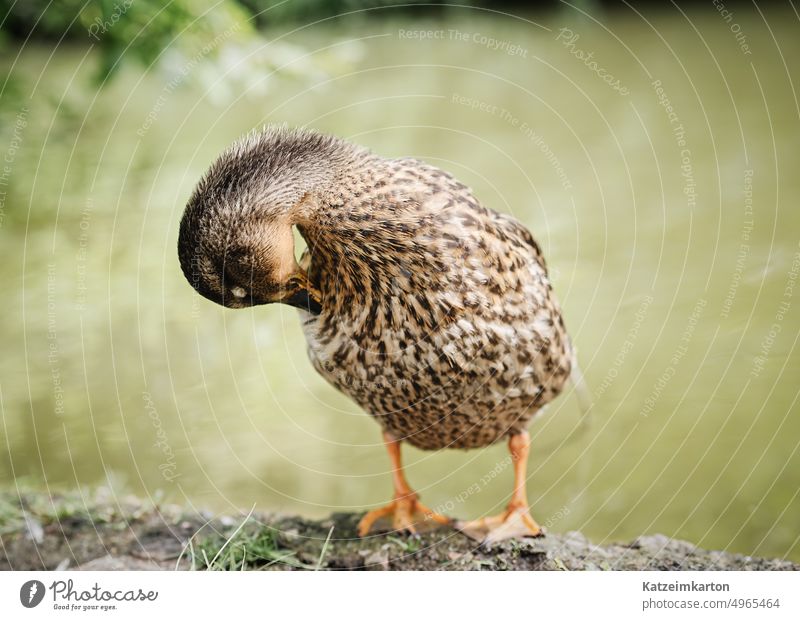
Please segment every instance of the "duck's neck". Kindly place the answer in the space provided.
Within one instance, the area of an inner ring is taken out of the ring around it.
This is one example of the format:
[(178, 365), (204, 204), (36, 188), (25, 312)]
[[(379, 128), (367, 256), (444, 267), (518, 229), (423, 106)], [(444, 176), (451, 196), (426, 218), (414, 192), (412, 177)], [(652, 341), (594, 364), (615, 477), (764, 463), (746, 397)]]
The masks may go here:
[(390, 200), (380, 197), (380, 179), (384, 178), (385, 160), (370, 154), (346, 168), (342, 168), (331, 183), (308, 194), (301, 200), (293, 214), (293, 221), (308, 246), (311, 262), (309, 273), (324, 295), (328, 287), (335, 286), (337, 301), (345, 303), (354, 295), (361, 297), (370, 296), (380, 284), (375, 276), (376, 264), (383, 260), (375, 251), (385, 245), (380, 240), (388, 231)]
[(422, 211), (409, 193), (413, 187), (397, 182), (392, 161), (373, 157), (364, 165), (348, 169), (340, 178), (337, 184), (327, 187), (324, 192), (309, 196), (297, 212), (302, 215), (295, 223), (308, 245), (310, 257), (309, 275), (326, 298), (334, 297), (342, 312), (358, 312), (360, 308), (383, 303), (395, 287), (414, 277), (420, 287), (435, 266), (433, 249), (419, 242), (420, 236), (432, 235), (430, 214)]

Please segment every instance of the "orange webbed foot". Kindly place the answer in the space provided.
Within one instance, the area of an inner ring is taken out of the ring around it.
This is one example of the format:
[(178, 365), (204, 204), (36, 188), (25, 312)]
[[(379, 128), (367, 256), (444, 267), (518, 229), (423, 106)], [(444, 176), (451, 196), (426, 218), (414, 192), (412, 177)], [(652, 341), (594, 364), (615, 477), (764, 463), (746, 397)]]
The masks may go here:
[(499, 515), (468, 521), (457, 521), (454, 526), (463, 533), (473, 539), (485, 544), (489, 544), (512, 538), (544, 536), (544, 531), (530, 515), (528, 504), (510, 504), (506, 510)]
[(367, 512), (358, 524), (358, 535), (362, 537), (367, 536), (377, 522), (390, 516), (392, 517), (392, 528), (396, 531), (417, 534), (420, 530), (441, 525), (448, 525), (452, 523), (451, 519), (435, 512), (420, 502), (414, 492), (401, 496), (395, 496), (392, 502), (382, 507)]

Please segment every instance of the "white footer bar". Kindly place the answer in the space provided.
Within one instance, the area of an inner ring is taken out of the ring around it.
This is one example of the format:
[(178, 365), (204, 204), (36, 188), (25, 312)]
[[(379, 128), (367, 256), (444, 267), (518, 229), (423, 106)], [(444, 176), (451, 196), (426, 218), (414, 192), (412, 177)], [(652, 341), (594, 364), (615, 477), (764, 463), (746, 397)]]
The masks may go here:
[(669, 618), (800, 618), (800, 574), (771, 572), (617, 572), (609, 573), (525, 572), (508, 573), (422, 572), (317, 572), (241, 572), (237, 573), (145, 572), (0, 572), (0, 618), (173, 618), (194, 614), (226, 620), (249, 617), (269, 618), (360, 617), (372, 616), (377, 620), (420, 618), (536, 618), (559, 617)]

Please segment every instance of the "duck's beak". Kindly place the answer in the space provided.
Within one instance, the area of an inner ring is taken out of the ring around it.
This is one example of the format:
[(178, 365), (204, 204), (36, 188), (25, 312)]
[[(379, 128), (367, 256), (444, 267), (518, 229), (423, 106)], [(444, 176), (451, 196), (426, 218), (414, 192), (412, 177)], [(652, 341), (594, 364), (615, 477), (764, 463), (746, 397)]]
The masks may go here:
[(319, 315), (322, 311), (321, 298), (321, 294), (309, 283), (305, 273), (301, 272), (291, 278), (285, 294), (278, 300), (282, 303), (305, 310), (315, 315)]

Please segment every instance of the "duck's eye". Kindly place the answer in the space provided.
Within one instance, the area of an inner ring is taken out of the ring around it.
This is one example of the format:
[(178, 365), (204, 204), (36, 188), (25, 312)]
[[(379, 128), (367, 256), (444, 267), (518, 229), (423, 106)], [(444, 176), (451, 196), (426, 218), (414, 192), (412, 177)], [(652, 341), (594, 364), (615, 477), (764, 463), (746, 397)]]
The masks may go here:
[(232, 295), (237, 298), (244, 298), (247, 294), (247, 292), (241, 287), (233, 287), (231, 290)]

